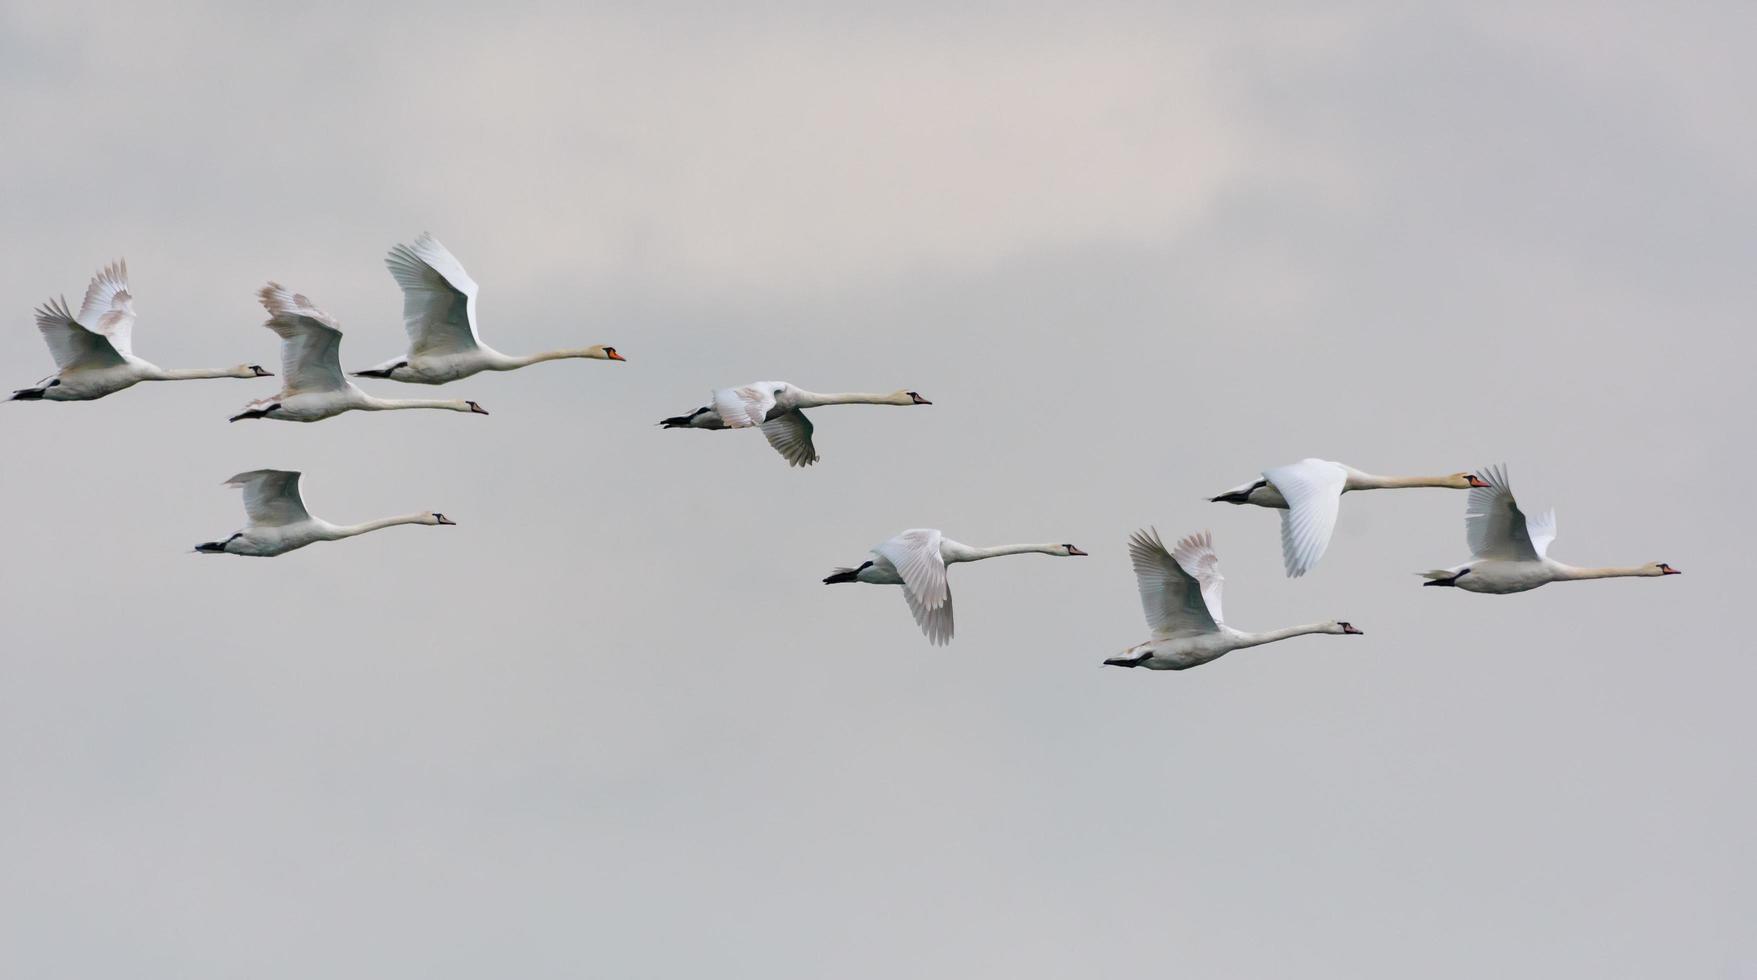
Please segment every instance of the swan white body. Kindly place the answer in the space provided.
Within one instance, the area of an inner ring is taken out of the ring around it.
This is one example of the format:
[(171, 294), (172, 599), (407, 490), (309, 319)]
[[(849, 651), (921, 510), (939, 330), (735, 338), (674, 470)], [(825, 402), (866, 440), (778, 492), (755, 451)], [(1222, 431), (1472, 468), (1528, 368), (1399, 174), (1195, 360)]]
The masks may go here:
[(226, 378), (252, 378), (273, 376), (260, 366), (245, 364), (223, 369), (164, 369), (132, 354), (132, 329), (136, 319), (125, 261), (119, 261), (101, 269), (89, 283), (80, 312), (75, 317), (64, 298), (46, 303), (35, 311), (36, 322), (56, 363), (58, 373), (30, 388), (16, 390), (8, 400), (76, 401), (98, 399), (143, 382)]
[(1107, 665), (1164, 670), (1181, 670), (1205, 664), (1235, 650), (1308, 634), (1361, 635), (1362, 631), (1343, 621), (1330, 621), (1259, 633), (1245, 632), (1225, 625), (1222, 608), (1223, 577), (1208, 532), (1184, 538), (1168, 553), (1155, 531), (1141, 530), (1132, 535), (1128, 544), (1145, 615), (1153, 637), (1126, 650), (1123, 655), (1103, 661)]
[(756, 382), (742, 387), (719, 389), (713, 392), (712, 404), (696, 409), (692, 414), (663, 419), (660, 424), (665, 428), (732, 429), (758, 427), (775, 450), (794, 467), (808, 466), (819, 460), (812, 439), (814, 426), (800, 409), (822, 406), (861, 404), (888, 405), (932, 405), (917, 392), (903, 390), (887, 394), (863, 393), (819, 393), (807, 391), (785, 382)]
[(351, 410), (374, 411), (409, 409), (438, 409), (487, 415), (486, 411), (475, 401), (422, 399), (383, 399), (369, 395), (344, 378), (338, 354), (342, 334), (336, 321), (303, 297), (272, 281), (259, 292), (260, 300), (271, 316), (265, 325), (281, 338), (284, 387), (278, 394), (251, 402), (229, 421), (264, 418), (313, 423)]
[(237, 474), (224, 485), (242, 488), (247, 516), (247, 527), (224, 540), (199, 544), (195, 550), (200, 553), (266, 557), (277, 556), (316, 542), (338, 540), (393, 526), (406, 524), (451, 525), (455, 523), (438, 512), (427, 512), (388, 518), (356, 525), (336, 525), (311, 516), (306, 509), (299, 490), (300, 472), (266, 469)]
[(549, 360), (575, 358), (625, 361), (615, 348), (600, 345), (520, 356), (505, 355), (481, 342), (476, 315), (478, 287), (451, 252), (430, 234), (424, 233), (411, 245), (394, 245), (385, 262), (404, 294), (404, 324), (409, 340), (408, 353), (353, 374), (421, 384), (443, 384), (484, 371), (508, 371)]
[(938, 529), (913, 529), (904, 531), (872, 549), (873, 558), (857, 568), (839, 568), (823, 581), (827, 584), (854, 582), (902, 586), (907, 604), (917, 624), (933, 645), (947, 645), (953, 636), (953, 611), (946, 566), (1006, 555), (1036, 553), (1058, 556), (1082, 556), (1087, 553), (1070, 544), (1025, 544), (980, 548), (968, 546), (944, 537)]
[(1388, 477), (1373, 475), (1336, 462), (1311, 458), (1263, 472), (1262, 478), (1232, 489), (1210, 499), (1214, 502), (1254, 505), (1282, 510), (1282, 540), (1286, 575), (1299, 578), (1311, 570), (1322, 557), (1333, 534), (1339, 511), (1341, 493), (1363, 490), (1424, 487), (1468, 489), (1483, 483), (1475, 474), (1461, 473), (1430, 477)]
[(1473, 560), (1451, 568), (1421, 573), (1427, 586), (1455, 587), (1467, 591), (1488, 594), (1507, 594), (1528, 591), (1552, 582), (1622, 577), (1656, 577), (1682, 573), (1660, 561), (1641, 566), (1586, 568), (1568, 565), (1548, 557), (1546, 551), (1556, 536), (1557, 526), (1554, 510), (1530, 519), (1518, 508), (1503, 465), (1479, 470), (1485, 478), (1484, 486), (1473, 489), (1467, 502), (1466, 529)]

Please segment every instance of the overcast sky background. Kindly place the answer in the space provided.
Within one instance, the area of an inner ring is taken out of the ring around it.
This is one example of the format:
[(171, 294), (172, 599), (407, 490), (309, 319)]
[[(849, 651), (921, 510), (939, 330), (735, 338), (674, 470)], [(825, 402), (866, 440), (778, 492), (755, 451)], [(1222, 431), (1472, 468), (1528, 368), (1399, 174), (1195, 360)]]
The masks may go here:
[[(562, 362), (432, 389), (373, 383), (376, 394), (476, 398), (493, 416), (411, 413), (226, 425), (270, 380), (144, 385), (94, 404), (0, 404), (5, 555), (0, 579), (0, 974), (23, 977), (1745, 977), (1757, 972), (1751, 697), (1744, 524), (1724, 503), (1755, 481), (1750, 400), (1757, 182), (1750, 5), (1401, 5), (1115, 5), (1070, 16), (1060, 6), (650, 5), (641, 13), (568, 4), (52, 4), (0, 2), (1, 363), (9, 389), (53, 372), (30, 310), (125, 255), (135, 284), (137, 353), (169, 368), (278, 362), (253, 292), (272, 276), (341, 318), (349, 367), (401, 352), (400, 297), (381, 260), (389, 245), (431, 229), (480, 282), (483, 336), (508, 353), (614, 343), (629, 363)], [(1579, 564), (1675, 563), (1683, 577), (1559, 585), (1508, 598), (1421, 589), (1411, 572), (1465, 561), (1462, 492), (1356, 495), (1315, 575), (1283, 579), (1275, 514), (1203, 502), (1267, 467), (1314, 455), (1389, 474), (1444, 473), (1506, 460), (1523, 503), (1560, 511), (1556, 557)], [(1302, 638), (1178, 674), (1094, 668), (1146, 634), (1123, 541), (1147, 523), (1171, 536), (1213, 529), (1233, 624), (1249, 630), (1346, 617), (1367, 636)], [(899, 529), (921, 525), (973, 544), (1073, 541), (1089, 559), (1013, 558), (954, 569), (959, 635), (948, 650), (926, 644), (896, 590), (818, 583)], [(932, 408), (829, 408), (814, 413), (821, 464), (792, 471), (753, 433), (663, 432), (652, 423), (757, 378), (822, 390), (920, 390)], [(341, 523), (433, 507), (460, 526), (399, 528), (266, 561), (186, 553), (243, 525), (235, 471), (301, 468), (312, 512)]]

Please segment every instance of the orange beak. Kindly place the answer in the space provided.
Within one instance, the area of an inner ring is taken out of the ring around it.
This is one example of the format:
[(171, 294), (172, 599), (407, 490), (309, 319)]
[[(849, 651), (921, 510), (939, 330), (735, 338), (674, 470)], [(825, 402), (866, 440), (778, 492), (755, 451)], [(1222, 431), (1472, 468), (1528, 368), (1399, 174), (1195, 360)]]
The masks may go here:
[(1466, 479), (1469, 486), (1473, 488), (1487, 488), (1491, 486), (1490, 484), (1473, 474), (1467, 474)]
[(611, 351), (607, 351), (607, 356), (609, 360), (626, 361), (626, 358), (613, 350)]

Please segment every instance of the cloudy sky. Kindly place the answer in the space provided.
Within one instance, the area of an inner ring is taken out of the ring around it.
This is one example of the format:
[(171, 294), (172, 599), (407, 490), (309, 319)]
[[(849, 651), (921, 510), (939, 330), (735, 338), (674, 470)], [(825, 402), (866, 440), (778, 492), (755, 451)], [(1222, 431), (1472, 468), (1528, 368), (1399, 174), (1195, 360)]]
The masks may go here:
[[(1211, 977), (1748, 976), (1757, 971), (1750, 645), (1741, 635), (1742, 533), (1716, 506), (1752, 482), (1749, 317), (1757, 302), (1757, 165), (1749, 5), (1409, 4), (1108, 5), (1070, 16), (1061, 5), (656, 5), (327, 3), (256, 8), (221, 3), (0, 4), (0, 295), (7, 388), (52, 372), (30, 310), (124, 255), (134, 278), (137, 353), (168, 367), (276, 362), (253, 291), (275, 277), (340, 317), (350, 366), (400, 352), (400, 298), (381, 261), (389, 245), (431, 229), (481, 283), (484, 336), (509, 353), (609, 342), (629, 363), (563, 362), (452, 385), (494, 413), (358, 415), (307, 425), (223, 421), (274, 381), (145, 385), (93, 404), (0, 404), (5, 555), (0, 577), (0, 974), (25, 977)], [(1671, 561), (1684, 577), (1569, 584), (1504, 598), (1419, 588), (1410, 572), (1464, 561), (1463, 494), (1437, 490), (1350, 498), (1326, 561), (1306, 580), (1282, 578), (1275, 515), (1202, 500), (1271, 466), (1314, 455), (1396, 475), (1508, 463), (1523, 502), (1560, 511), (1556, 557), (1583, 565)], [(1228, 620), (1246, 629), (1346, 617), (1367, 636), (1303, 638), (1179, 674), (1093, 668), (1146, 634), (1122, 542), (1147, 523), (1169, 536), (1211, 528), (1228, 577)], [(1089, 559), (1013, 558), (954, 570), (960, 635), (948, 650), (928, 647), (895, 590), (818, 583), (899, 529), (921, 525), (973, 544), (1071, 540)], [(818, 411), (819, 466), (791, 471), (752, 433), (661, 432), (655, 420), (702, 405), (711, 388), (776, 377), (819, 390), (920, 390), (932, 408)], [(235, 471), (301, 468), (311, 510), (339, 523), (434, 507), (460, 526), (398, 529), (263, 561), (187, 553), (242, 526)]]

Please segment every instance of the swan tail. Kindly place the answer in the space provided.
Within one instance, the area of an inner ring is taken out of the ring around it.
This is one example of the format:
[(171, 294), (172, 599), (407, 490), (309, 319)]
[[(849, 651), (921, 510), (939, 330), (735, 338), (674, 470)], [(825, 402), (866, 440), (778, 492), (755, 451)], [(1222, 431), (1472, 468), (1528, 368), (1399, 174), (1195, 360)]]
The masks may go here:
[(1426, 586), (1456, 586), (1458, 579), (1468, 573), (1470, 569), (1466, 568), (1461, 570), (1453, 569), (1441, 569), (1415, 573), (1426, 580), (1422, 584)]
[(225, 548), (226, 542), (204, 542), (196, 545), (194, 549), (196, 553), (223, 553)]
[(384, 379), (391, 379), (394, 371), (399, 368), (406, 367), (409, 362), (405, 359), (394, 359), (366, 369), (350, 372), (351, 376)]
[(228, 418), (228, 422), (235, 422), (240, 420), (259, 419), (266, 417), (268, 413), (271, 409), (247, 409), (247, 410)]
[(711, 407), (703, 406), (686, 415), (674, 416), (662, 420), (657, 424), (667, 429), (684, 427), (721, 428), (725, 427), (717, 417), (707, 418), (702, 417), (712, 411)]

